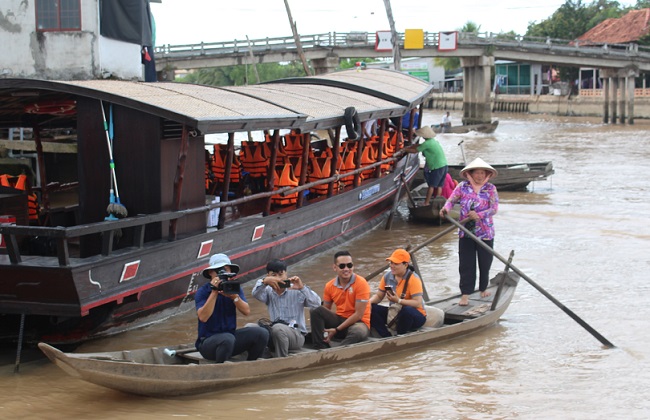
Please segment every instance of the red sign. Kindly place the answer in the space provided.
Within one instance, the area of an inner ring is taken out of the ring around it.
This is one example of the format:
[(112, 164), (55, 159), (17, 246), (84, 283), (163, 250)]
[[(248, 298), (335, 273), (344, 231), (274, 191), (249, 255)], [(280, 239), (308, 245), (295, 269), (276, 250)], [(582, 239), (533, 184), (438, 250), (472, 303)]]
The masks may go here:
[(133, 262), (125, 264), (123, 270), (120, 280), (120, 282), (127, 281), (132, 279), (136, 277), (140, 262), (140, 260), (138, 260)]
[(213, 245), (213, 240), (209, 240), (201, 243), (199, 251), (197, 257), (197, 259), (205, 257), (209, 255), (211, 251), (212, 243)]
[(264, 231), (265, 225), (261, 225), (255, 227), (253, 235), (251, 241), (255, 241), (261, 239), (263, 235)]

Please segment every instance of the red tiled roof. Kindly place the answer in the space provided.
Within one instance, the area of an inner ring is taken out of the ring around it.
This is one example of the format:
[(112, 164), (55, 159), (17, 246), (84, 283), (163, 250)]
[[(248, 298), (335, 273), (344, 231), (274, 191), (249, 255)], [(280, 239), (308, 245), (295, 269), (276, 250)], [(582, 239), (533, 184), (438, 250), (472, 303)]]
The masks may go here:
[(611, 18), (604, 21), (579, 37), (580, 44), (622, 44), (636, 41), (650, 32), (650, 8), (634, 10), (617, 19)]

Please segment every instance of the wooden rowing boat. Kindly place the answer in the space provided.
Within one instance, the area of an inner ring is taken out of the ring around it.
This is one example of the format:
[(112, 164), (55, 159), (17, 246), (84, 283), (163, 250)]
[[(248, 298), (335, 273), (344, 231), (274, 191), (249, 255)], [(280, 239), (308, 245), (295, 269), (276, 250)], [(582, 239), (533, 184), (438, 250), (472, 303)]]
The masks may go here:
[(519, 278), (515, 273), (500, 273), (492, 279), (490, 287), (491, 297), (481, 298), (479, 292), (470, 295), (470, 306), (458, 306), (459, 296), (427, 302), (427, 306), (444, 311), (444, 324), (439, 327), (424, 327), (415, 332), (387, 338), (371, 338), (364, 342), (346, 346), (336, 346), (323, 350), (315, 350), (308, 344), (301, 350), (283, 358), (259, 359), (253, 362), (237, 359), (221, 364), (213, 363), (202, 358), (191, 344), (110, 352), (90, 353), (65, 353), (45, 343), (38, 344), (49, 359), (70, 375), (94, 384), (128, 393), (153, 397), (176, 396), (203, 393), (259, 381), (266, 379), (366, 358), (377, 357), (420, 346), (425, 346), (476, 332), (498, 321), (509, 305), (516, 289)]
[(500, 121), (496, 120), (491, 123), (478, 124), (464, 125), (460, 125), (447, 127), (443, 127), (440, 125), (433, 125), (431, 126), (435, 133), (447, 133), (462, 134), (471, 132), (486, 133), (493, 133), (497, 128)]
[[(498, 191), (514, 191), (525, 190), (531, 182), (539, 181), (548, 179), (554, 172), (552, 161), (544, 161), (546, 162), (524, 163), (498, 164), (491, 164), (498, 172), (498, 176), (489, 181), (496, 186)], [(448, 165), (448, 171), (454, 180), (460, 181), (463, 180), (460, 176), (460, 172), (466, 165)]]
[[(417, 222), (429, 223), (439, 225), (443, 223), (447, 223), (447, 221), (441, 218), (439, 214), (440, 210), (444, 205), (446, 201), (446, 197), (436, 197), (431, 200), (429, 205), (425, 207), (424, 203), (428, 187), (427, 183), (425, 182), (414, 188), (411, 192), (411, 196), (414, 200), (408, 204), (410, 218)], [(458, 220), (459, 212), (458, 207), (454, 207), (450, 212), (451, 217)]]

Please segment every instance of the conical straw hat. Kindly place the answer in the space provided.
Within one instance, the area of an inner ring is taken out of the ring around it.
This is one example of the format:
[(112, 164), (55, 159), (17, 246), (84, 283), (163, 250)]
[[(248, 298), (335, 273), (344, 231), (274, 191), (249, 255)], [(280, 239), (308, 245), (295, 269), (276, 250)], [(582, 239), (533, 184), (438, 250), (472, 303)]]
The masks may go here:
[(424, 126), (420, 128), (416, 130), (415, 129), (415, 134), (425, 139), (433, 138), (435, 137), (435, 133), (431, 127), (429, 126)]
[(467, 166), (461, 170), (460, 175), (461, 177), (466, 178), (466, 172), (476, 169), (482, 169), (488, 171), (492, 173), (492, 178), (496, 177), (498, 174), (497, 170), (495, 169), (480, 158), (477, 158), (470, 162)]

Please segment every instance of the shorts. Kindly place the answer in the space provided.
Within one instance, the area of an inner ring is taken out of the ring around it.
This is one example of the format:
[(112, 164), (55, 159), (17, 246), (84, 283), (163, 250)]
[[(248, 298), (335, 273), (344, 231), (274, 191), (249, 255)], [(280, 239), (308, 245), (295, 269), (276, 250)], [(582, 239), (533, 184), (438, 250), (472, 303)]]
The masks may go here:
[(437, 169), (431, 170), (425, 167), (424, 172), (424, 177), (429, 187), (437, 187), (441, 188), (444, 186), (446, 175), (449, 167), (445, 166)]

